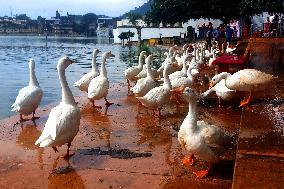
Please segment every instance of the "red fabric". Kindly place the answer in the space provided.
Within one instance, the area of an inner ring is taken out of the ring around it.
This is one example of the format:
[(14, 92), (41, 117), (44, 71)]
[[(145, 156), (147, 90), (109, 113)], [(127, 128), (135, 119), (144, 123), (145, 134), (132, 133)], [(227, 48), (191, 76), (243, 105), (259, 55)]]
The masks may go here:
[(218, 71), (219, 73), (224, 72), (230, 72), (230, 65), (234, 65), (240, 67), (240, 68), (244, 68), (245, 66), (246, 60), (245, 56), (241, 55), (223, 55), (223, 56), (216, 58), (217, 59), (213, 61), (212, 64), (217, 65), (218, 65)]
[(243, 65), (245, 62), (245, 57), (242, 55), (223, 55), (223, 56), (216, 58), (217, 59), (212, 62), (213, 66), (214, 64), (218, 65), (223, 64), (227, 65), (230, 64), (239, 65)]

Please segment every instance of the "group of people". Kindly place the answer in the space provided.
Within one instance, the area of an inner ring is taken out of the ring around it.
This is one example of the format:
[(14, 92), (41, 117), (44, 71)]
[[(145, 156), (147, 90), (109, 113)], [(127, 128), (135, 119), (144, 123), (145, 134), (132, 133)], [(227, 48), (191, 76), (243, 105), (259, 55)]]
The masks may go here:
[(227, 26), (221, 24), (219, 27), (215, 28), (213, 28), (213, 25), (210, 21), (207, 26), (205, 23), (201, 26), (197, 28), (199, 28), (199, 33), (198, 37), (201, 38), (205, 38), (206, 40), (206, 48), (211, 48), (212, 46), (212, 41), (214, 41), (218, 42), (218, 44), (226, 42), (230, 44), (232, 43), (236, 43), (238, 30), (236, 26), (231, 27), (229, 23)]

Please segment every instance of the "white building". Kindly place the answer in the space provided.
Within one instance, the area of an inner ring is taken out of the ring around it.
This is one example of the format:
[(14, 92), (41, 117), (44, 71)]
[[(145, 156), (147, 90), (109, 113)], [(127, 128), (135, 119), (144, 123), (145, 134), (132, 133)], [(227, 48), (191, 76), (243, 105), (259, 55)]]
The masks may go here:
[[(161, 28), (147, 27), (143, 27), (141, 33), (142, 40), (151, 39), (155, 38), (156, 39), (160, 38), (160, 37), (164, 38), (165, 37), (180, 37), (180, 35), (183, 39), (183, 37), (186, 32), (186, 28), (180, 28), (176, 27), (170, 28)], [(134, 32), (134, 37), (130, 39), (133, 41), (138, 41), (138, 38), (137, 31), (135, 28), (131, 27), (119, 27), (113, 30), (114, 38), (114, 43), (121, 43), (121, 40), (117, 37), (123, 32)]]
[[(222, 22), (219, 20), (211, 20), (205, 19), (193, 20), (194, 19), (190, 20), (186, 23), (182, 24), (182, 27), (178, 27), (181, 25), (178, 23), (174, 25), (175, 26), (170, 28), (168, 24), (167, 27), (163, 27), (161, 23), (159, 27), (147, 27), (147, 24), (142, 20), (138, 20), (138, 25), (143, 27), (142, 30), (142, 40), (153, 39), (157, 39), (161, 37), (164, 38), (180, 37), (183, 38), (187, 33), (187, 26), (191, 26), (196, 29), (198, 25), (202, 25), (203, 23), (207, 24), (212, 21), (214, 27), (215, 27), (219, 26)], [(117, 21), (117, 28), (113, 30), (114, 38), (114, 43), (121, 43), (121, 40), (117, 37), (123, 32), (134, 32), (134, 37), (130, 40), (134, 41), (138, 41), (137, 31), (129, 21), (129, 19), (122, 19), (121, 21)]]

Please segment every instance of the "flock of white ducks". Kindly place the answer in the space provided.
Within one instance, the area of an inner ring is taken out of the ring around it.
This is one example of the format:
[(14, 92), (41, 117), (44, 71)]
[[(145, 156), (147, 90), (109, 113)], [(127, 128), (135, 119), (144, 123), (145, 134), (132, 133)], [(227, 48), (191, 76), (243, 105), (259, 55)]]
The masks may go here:
[[(228, 73), (221, 73), (214, 76), (211, 81), (212, 88), (200, 95), (198, 95), (190, 88), (196, 80), (194, 77), (199, 74), (203, 64), (207, 61), (206, 67), (216, 58), (215, 53), (221, 51), (217, 49), (204, 50), (204, 44), (192, 44), (193, 52), (189, 52), (189, 48), (186, 44), (182, 49), (181, 56), (177, 51), (177, 46), (171, 47), (167, 53), (165, 53), (166, 57), (158, 71), (150, 67), (153, 60), (153, 55), (148, 55), (144, 50), (140, 53), (138, 66), (131, 67), (125, 70), (124, 74), (127, 80), (128, 87), (143, 106), (153, 110), (153, 114), (156, 115), (155, 110), (158, 110), (159, 118), (161, 114), (161, 108), (170, 101), (172, 94), (180, 94), (189, 104), (188, 114), (185, 118), (180, 128), (178, 135), (178, 139), (181, 145), (190, 152), (190, 156), (183, 159), (183, 164), (192, 164), (195, 156), (208, 162), (207, 170), (195, 172), (197, 178), (202, 178), (207, 175), (211, 164), (219, 161), (218, 154), (216, 154), (212, 147), (221, 147), (226, 140), (228, 136), (226, 132), (216, 126), (210, 125), (202, 121), (197, 121), (196, 105), (198, 96), (204, 98), (214, 91), (219, 99), (228, 100), (232, 98), (236, 91), (246, 91), (250, 93), (249, 97), (242, 101), (240, 106), (246, 106), (252, 99), (251, 94), (255, 91), (263, 90), (268, 87), (271, 82), (275, 77), (254, 69), (247, 69), (241, 70), (232, 75)], [(66, 144), (68, 145), (67, 154), (63, 157), (68, 159), (74, 154), (70, 154), (69, 149), (74, 138), (79, 130), (80, 120), (80, 110), (76, 103), (71, 91), (68, 85), (65, 74), (65, 69), (75, 61), (63, 56), (58, 62), (57, 68), (62, 91), (62, 100), (59, 105), (52, 109), (41, 135), (35, 144), (44, 147), (50, 146), (57, 152), (57, 147)], [(91, 72), (87, 73), (78, 81), (74, 83), (74, 86), (83, 91), (88, 93), (88, 98), (96, 108), (95, 101), (104, 98), (107, 107), (111, 104), (107, 99), (109, 84), (105, 63), (107, 59), (114, 56), (110, 51), (103, 53), (100, 73), (96, 64), (96, 57), (100, 51), (96, 48), (93, 53), (92, 68)], [(15, 102), (12, 106), (12, 111), (17, 111), (20, 115), (20, 120), (25, 121), (22, 116), (32, 114), (35, 119), (35, 110), (39, 106), (43, 93), (36, 78), (34, 61), (31, 59), (29, 63), (30, 73), (30, 81), (28, 86), (20, 90)], [(130, 82), (136, 82), (135, 86), (131, 88)], [(147, 66), (143, 66), (145, 61)]]

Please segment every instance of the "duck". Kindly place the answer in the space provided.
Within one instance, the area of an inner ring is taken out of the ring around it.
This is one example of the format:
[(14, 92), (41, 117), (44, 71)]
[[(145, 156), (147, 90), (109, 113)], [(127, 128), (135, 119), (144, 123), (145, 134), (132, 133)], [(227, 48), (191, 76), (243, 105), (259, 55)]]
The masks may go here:
[(140, 55), (139, 56), (139, 61), (137, 66), (134, 66), (129, 68), (124, 71), (124, 74), (127, 80), (128, 87), (130, 90), (130, 82), (132, 81), (136, 81), (139, 79), (136, 76), (141, 72), (143, 68), (143, 64), (144, 60), (143, 60), (146, 54), (146, 51), (141, 51)]
[[(157, 70), (159, 74), (159, 76), (162, 76), (163, 74), (164, 66), (170, 62), (172, 61), (170, 60), (174, 60), (176, 55), (177, 45), (173, 45), (175, 46), (170, 47), (169, 52), (165, 52), (164, 54), (166, 57), (164, 61), (162, 63), (159, 69)], [(178, 69), (176, 68), (174, 71), (175, 71)]]
[(153, 56), (151, 55), (149, 55), (146, 59), (147, 72), (147, 76), (148, 77), (139, 79), (134, 87), (130, 89), (135, 95), (137, 97), (141, 97), (145, 95), (152, 89), (158, 86), (158, 84), (154, 79), (153, 73), (152, 73), (150, 68), (150, 64), (153, 60)]
[[(158, 78), (159, 76), (159, 74), (157, 70), (153, 68), (151, 68), (150, 64), (148, 68), (146, 64), (144, 65), (143, 66), (143, 70), (135, 77), (139, 78), (137, 79), (146, 78), (148, 74), (147, 73), (149, 67), (149, 72), (150, 70), (152, 76), (154, 77), (152, 78)], [(147, 56), (145, 56), (145, 62), (147, 62), (146, 60)], [(152, 60), (151, 62), (153, 62)], [(152, 58), (153, 60), (153, 57)]]
[(35, 70), (35, 63), (34, 59), (30, 59), (29, 62), (29, 68), (30, 76), (29, 85), (21, 89), (18, 94), (15, 101), (11, 107), (12, 108), (11, 112), (12, 111), (16, 112), (20, 114), (20, 122), (26, 121), (29, 119), (24, 119), (23, 116), (24, 115), (26, 116), (31, 114), (32, 112), (32, 120), (34, 120), (38, 118), (39, 117), (35, 117), (35, 112), (39, 105), (43, 96), (43, 90), (42, 90), (36, 77)]
[(73, 140), (77, 134), (79, 130), (80, 120), (81, 117), (80, 110), (76, 103), (73, 95), (68, 85), (65, 74), (65, 70), (72, 64), (75, 62), (66, 56), (59, 59), (57, 67), (60, 82), (62, 90), (62, 99), (59, 105), (51, 109), (49, 116), (45, 124), (43, 131), (38, 139), (35, 143), (35, 145), (39, 145), (39, 147), (52, 147), (55, 152), (59, 152), (58, 151), (57, 147), (62, 145), (67, 144), (67, 152), (63, 158), (68, 159), (74, 155), (74, 153), (70, 153), (71, 144)]
[(100, 74), (96, 64), (96, 60), (97, 56), (100, 52), (98, 49), (94, 49), (93, 51), (92, 66), (92, 70), (88, 73), (84, 75), (81, 79), (74, 83), (74, 86), (81, 90), (82, 91), (88, 92), (88, 87), (92, 79), (96, 77)]
[(168, 71), (173, 67), (178, 65), (175, 64), (173, 63), (169, 63), (165, 65), (165, 68), (163, 72), (164, 80), (164, 82), (162, 86), (159, 86), (152, 89), (144, 96), (142, 97), (137, 97), (137, 98), (143, 106), (147, 107), (148, 108), (153, 109), (153, 113), (154, 117), (156, 115), (154, 109), (157, 109), (158, 111), (158, 117), (162, 116), (161, 115), (161, 109), (164, 104), (168, 101), (171, 95), (170, 92), (172, 88), (169, 78), (168, 73), (169, 75)]
[(169, 75), (169, 78), (171, 81), (178, 78), (182, 77), (186, 77), (187, 73), (187, 60), (190, 58), (189, 55), (185, 55), (182, 59), (183, 59), (183, 66), (181, 71), (177, 71)]
[(92, 103), (94, 108), (101, 108), (100, 106), (96, 106), (95, 104), (95, 100), (100, 100), (98, 99), (104, 98), (105, 102), (106, 102), (105, 104), (106, 106), (110, 106), (112, 103), (109, 102), (106, 97), (108, 93), (109, 85), (108, 77), (107, 76), (107, 72), (105, 64), (106, 64), (106, 59), (111, 57), (115, 57), (116, 56), (112, 54), (111, 51), (107, 51), (109, 52), (105, 52), (102, 56), (102, 59), (100, 75), (92, 79), (89, 85), (88, 90), (88, 97)]
[(236, 94), (236, 91), (234, 90), (232, 90), (226, 87), (225, 83), (225, 79), (223, 79), (211, 88), (203, 93), (202, 93), (201, 97), (204, 98), (205, 98), (213, 92), (215, 91), (217, 98), (218, 96), (219, 104), (219, 108), (221, 105), (221, 99), (227, 101), (231, 100)]
[(249, 92), (249, 96), (244, 99), (240, 104), (240, 107), (243, 107), (247, 105), (251, 102), (252, 98), (252, 92), (258, 91), (262, 91), (266, 89), (272, 85), (270, 85), (275, 79), (279, 78), (269, 74), (265, 73), (255, 69), (244, 69), (232, 74), (225, 72), (215, 75), (212, 79), (210, 83), (210, 87), (215, 85), (223, 79), (225, 80), (225, 86), (229, 89), (239, 91)]
[(191, 87), (193, 83), (194, 79), (193, 75), (192, 74), (192, 70), (196, 70), (198, 71), (197, 67), (199, 66), (196, 64), (190, 64), (188, 68), (185, 76), (179, 77), (175, 79), (171, 80), (172, 89), (178, 88), (182, 86), (187, 87)]
[(178, 140), (181, 146), (188, 151), (191, 155), (189, 156), (185, 156), (182, 160), (183, 165), (193, 165), (196, 157), (200, 159), (205, 161), (208, 167), (204, 170), (196, 171), (192, 172), (196, 175), (196, 178), (203, 178), (207, 176), (212, 164), (220, 162), (220, 156), (225, 150), (225, 146), (224, 146), (229, 139), (229, 136), (226, 131), (214, 125), (210, 125), (203, 121), (197, 121), (197, 95), (191, 88), (187, 87), (186, 88), (176, 89), (175, 93), (181, 94), (182, 96), (189, 104), (188, 112), (180, 127), (178, 134)]

